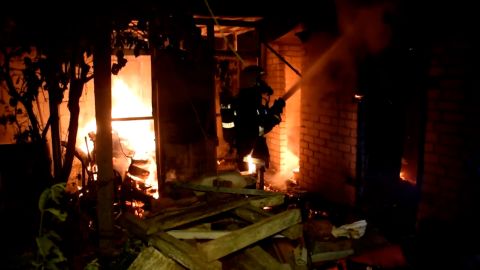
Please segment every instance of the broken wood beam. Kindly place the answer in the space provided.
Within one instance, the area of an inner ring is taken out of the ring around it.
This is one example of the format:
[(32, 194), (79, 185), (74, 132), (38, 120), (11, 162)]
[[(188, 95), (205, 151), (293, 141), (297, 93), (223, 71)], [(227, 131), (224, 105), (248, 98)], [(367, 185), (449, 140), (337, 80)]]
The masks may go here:
[[(245, 206), (234, 209), (233, 213), (242, 219), (250, 222), (255, 223), (268, 217), (274, 215), (262, 209), (258, 209), (250, 206)], [(280, 234), (292, 240), (297, 239), (303, 236), (303, 224), (296, 224), (280, 232)]]
[(244, 252), (245, 256), (249, 259), (256, 262), (260, 267), (259, 267), (255, 269), (277, 270), (286, 270), (291, 269), (291, 265), (284, 263), (282, 264), (271, 255), (259, 246), (258, 245), (251, 248), (246, 249)]
[(275, 195), (283, 195), (283, 193), (275, 192), (271, 192), (262, 190), (252, 189), (239, 188), (217, 187), (188, 183), (184, 183), (174, 182), (172, 186), (176, 187), (206, 192), (216, 192), (236, 194), (249, 195), (266, 195), (270, 196)]
[(283, 230), (291, 226), (301, 222), (301, 214), (299, 209), (291, 209), (264, 219), (256, 223), (230, 233), (214, 240), (199, 244), (199, 249), (206, 255), (207, 261), (213, 261), (243, 248), (267, 237), (274, 235)]
[(314, 263), (327, 261), (338, 260), (344, 258), (345, 258), (354, 254), (354, 250), (352, 249), (345, 249), (347, 250), (343, 250), (326, 252), (311, 254), (311, 262)]
[(128, 270), (184, 270), (185, 268), (173, 260), (167, 257), (156, 249), (152, 247), (148, 247), (143, 249), (129, 267)]
[(202, 231), (180, 230), (170, 230), (166, 232), (172, 236), (178, 239), (216, 239), (225, 235), (229, 234), (231, 231)]
[(153, 234), (159, 231), (171, 229), (186, 224), (230, 210), (241, 206), (249, 203), (250, 199), (241, 198), (237, 198), (227, 202), (219, 201), (208, 203), (197, 208), (191, 209), (190, 211), (177, 214), (178, 215), (172, 215), (167, 218), (162, 218), (162, 216), (157, 216), (150, 219), (145, 220), (148, 226), (147, 234)]
[(284, 199), (285, 195), (283, 194), (277, 194), (273, 195), (270, 195), (262, 196), (258, 198), (254, 198), (250, 201), (250, 205), (259, 208), (269, 207), (278, 206), (284, 204)]
[[(190, 239), (209, 240), (216, 239), (220, 237), (224, 236), (232, 232), (232, 231), (221, 230), (207, 231), (202, 231), (182, 230), (168, 230), (167, 233), (172, 236), (178, 239)], [(281, 238), (288, 237), (283, 235), (277, 234), (273, 238)], [(297, 224), (290, 227), (292, 228), (296, 227), (301, 224)], [(288, 238), (291, 239), (297, 239), (297, 237), (295, 238)]]
[(204, 256), (201, 255), (198, 249), (164, 232), (158, 232), (153, 235), (147, 235), (147, 231), (148, 227), (145, 221), (130, 213), (123, 213), (119, 220), (121, 225), (127, 229), (127, 230), (143, 240), (147, 241), (164, 255), (176, 261), (188, 269), (221, 269), (221, 263), (217, 261), (207, 263)]
[(159, 232), (149, 237), (149, 243), (159, 250), (165, 255), (173, 259), (188, 269), (197, 270), (209, 269), (213, 269), (217, 270), (222, 269), (222, 265), (220, 261), (214, 260), (207, 262), (204, 255), (196, 248), (187, 243), (180, 240), (164, 232)]

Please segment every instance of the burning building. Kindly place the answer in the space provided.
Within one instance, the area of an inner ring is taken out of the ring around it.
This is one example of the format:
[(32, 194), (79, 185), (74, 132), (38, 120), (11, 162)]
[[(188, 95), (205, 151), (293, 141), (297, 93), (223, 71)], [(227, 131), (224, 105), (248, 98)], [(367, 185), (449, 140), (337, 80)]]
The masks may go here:
[[(316, 194), (323, 199), (364, 210), (371, 219), (383, 224), (394, 233), (408, 234), (431, 222), (459, 228), (464, 225), (472, 226), (478, 205), (479, 150), (478, 103), (475, 42), (469, 35), (468, 16), (447, 25), (440, 16), (422, 17), (421, 10), (410, 13), (408, 5), (350, 3), (339, 1), (324, 6), (321, 10), (306, 4), (275, 16), (264, 10), (239, 13), (213, 8), (219, 17), (214, 19), (207, 11), (173, 16), (166, 12), (149, 21), (145, 38), (150, 45), (139, 52), (132, 49), (119, 56), (110, 49), (110, 27), (95, 33), (98, 43), (92, 58), (85, 57), (96, 67), (95, 79), (86, 83), (79, 101), (80, 111), (76, 143), (77, 155), (70, 178), (82, 189), (91, 181), (112, 179), (114, 170), (120, 173), (121, 183), (127, 183), (134, 197), (144, 202), (161, 197), (163, 185), (170, 180), (185, 181), (218, 172), (228, 166), (229, 152), (221, 130), (219, 92), (226, 87), (236, 94), (240, 69), (249, 64), (258, 64), (266, 70), (268, 82), (274, 90), (274, 98), (288, 96), (282, 123), (267, 136), (271, 154), (271, 168), (264, 177), (268, 185), (282, 188), (293, 179), (301, 191)], [(65, 141), (68, 136), (68, 100), (60, 103), (58, 137)], [(35, 112), (50, 112), (47, 94)], [(8, 116), (14, 113), (5, 110), (1, 130), (7, 138)], [(2, 182), (12, 181), (6, 178), (8, 167), (2, 167)], [(139, 19), (120, 15), (135, 24)], [(5, 104), (8, 92), (1, 96)], [(2, 183), (2, 193), (9, 186)], [(445, 13), (457, 17), (452, 10)]]

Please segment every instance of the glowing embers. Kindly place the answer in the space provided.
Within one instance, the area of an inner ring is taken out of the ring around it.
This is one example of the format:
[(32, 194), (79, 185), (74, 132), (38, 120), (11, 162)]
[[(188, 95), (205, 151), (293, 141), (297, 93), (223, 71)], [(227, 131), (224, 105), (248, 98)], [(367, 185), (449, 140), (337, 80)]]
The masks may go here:
[(403, 181), (407, 182), (411, 184), (416, 184), (416, 177), (415, 170), (417, 168), (410, 163), (412, 162), (408, 162), (408, 160), (404, 158), (402, 158), (401, 163), (401, 169), (399, 174), (399, 178)]
[(148, 160), (132, 160), (132, 161), (128, 169), (127, 175), (126, 177), (130, 180), (134, 181), (136, 188), (140, 190), (144, 193), (151, 196), (156, 199), (159, 197), (158, 190), (158, 185), (154, 176), (151, 171), (157, 172), (155, 170), (155, 165), (154, 160), (150, 159)]

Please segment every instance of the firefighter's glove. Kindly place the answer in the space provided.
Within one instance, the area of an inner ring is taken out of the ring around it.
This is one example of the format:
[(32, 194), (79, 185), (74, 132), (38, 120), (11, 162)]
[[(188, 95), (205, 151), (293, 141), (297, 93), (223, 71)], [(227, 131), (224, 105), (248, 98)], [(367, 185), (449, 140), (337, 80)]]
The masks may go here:
[(286, 104), (284, 99), (280, 98), (279, 98), (275, 100), (271, 108), (270, 109), (273, 114), (277, 115), (281, 115)]

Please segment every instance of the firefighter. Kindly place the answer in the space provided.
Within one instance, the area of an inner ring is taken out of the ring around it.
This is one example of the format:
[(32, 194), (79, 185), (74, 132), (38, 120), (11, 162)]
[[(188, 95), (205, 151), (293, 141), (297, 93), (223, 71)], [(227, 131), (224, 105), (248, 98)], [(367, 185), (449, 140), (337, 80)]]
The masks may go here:
[[(263, 170), (269, 167), (269, 152), (265, 136), (269, 132), (277, 125), (281, 122), (281, 114), (285, 105), (285, 101), (281, 98), (276, 99), (271, 107), (269, 107), (270, 101), (270, 97), (273, 93), (272, 88), (265, 82), (263, 78), (265, 74), (262, 68), (255, 66), (248, 66), (240, 73), (240, 89), (235, 100), (235, 116), (234, 120), (235, 130), (235, 145), (237, 152), (237, 166), (240, 171), (246, 171), (248, 165), (245, 161), (245, 157), (249, 155), (256, 161), (257, 169)], [(263, 190), (263, 182), (261, 187)]]

